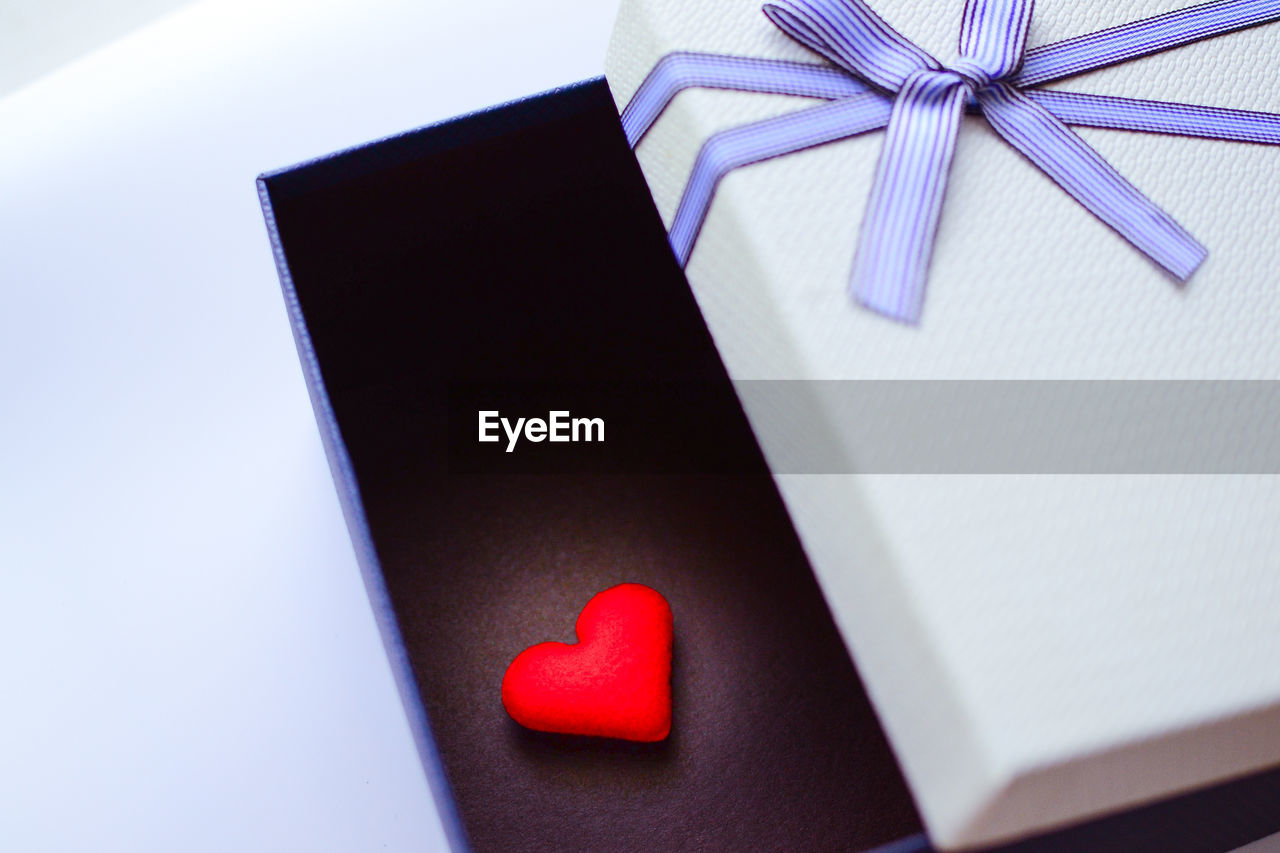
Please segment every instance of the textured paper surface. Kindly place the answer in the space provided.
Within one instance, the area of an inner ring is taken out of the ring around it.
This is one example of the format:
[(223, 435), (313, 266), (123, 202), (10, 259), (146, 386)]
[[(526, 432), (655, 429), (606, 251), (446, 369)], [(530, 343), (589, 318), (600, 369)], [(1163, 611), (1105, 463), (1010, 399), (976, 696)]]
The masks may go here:
[[(963, 846), (1018, 836), (1280, 762), (1280, 480), (1271, 476), (785, 476), (778, 477), (794, 521), (881, 714), (937, 844)], [(965, 118), (939, 231), (922, 324), (907, 328), (852, 306), (844, 290), (882, 136), (877, 133), (741, 169), (724, 180), (686, 272), (733, 378), (1280, 379), (1280, 147), (1081, 128), (1082, 137), (1209, 247), (1209, 259), (1183, 290), (972, 117)], [(1280, 112), (1280, 25), (1266, 25), (1053, 84), (1049, 88)], [(678, 49), (817, 61), (763, 18), (758, 0), (624, 0), (606, 69), (620, 108), (660, 56)], [(803, 98), (692, 90), (679, 95), (637, 151), (658, 208), (669, 224), (699, 145), (718, 130), (814, 103)], [(1188, 5), (1140, 0), (1040, 0), (1029, 40), (1035, 46)], [(945, 61), (954, 55), (962, 0), (875, 0), (874, 7), (906, 35)], [(841, 432), (817, 403), (808, 411), (781, 413), (748, 403), (748, 413), (770, 458), (813, 433)]]

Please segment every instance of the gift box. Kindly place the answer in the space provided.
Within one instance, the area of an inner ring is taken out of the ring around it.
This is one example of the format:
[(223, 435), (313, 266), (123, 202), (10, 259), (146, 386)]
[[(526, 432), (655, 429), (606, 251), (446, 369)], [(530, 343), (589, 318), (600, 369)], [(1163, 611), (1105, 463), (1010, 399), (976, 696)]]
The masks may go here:
[(816, 575), (862, 674), (935, 844), (948, 849), (998, 844), (1280, 765), (1280, 503), (1273, 402), (1280, 306), (1280, 10), (1275, 3), (1070, 0), (866, 0), (645, 0), (624, 0), (606, 66), (607, 80), (671, 243), (771, 467)]
[[(454, 851), (845, 849), (861, 851), (903, 841), (924, 850), (916, 811), (665, 237), (602, 81), (595, 81), (263, 176), (260, 189), (298, 347), (346, 517), (409, 719)], [(626, 580), (648, 584), (665, 595), (674, 611), (673, 722), (671, 736), (656, 745), (546, 734), (523, 729), (507, 716), (499, 696), (504, 669), (523, 648), (548, 639), (572, 643), (575, 617), (592, 594)], [(560, 410), (604, 420), (602, 442), (480, 443), (479, 411), (529, 416)]]
[[(603, 81), (593, 81), (262, 176), (259, 189), (302, 365), (360, 564), (415, 739), (454, 851), (807, 849), (913, 853), (931, 850), (912, 798), (679, 267)], [(572, 620), (591, 594), (620, 581), (646, 581), (669, 597), (675, 614), (673, 734), (658, 745), (536, 734), (507, 719), (498, 696), (502, 672), (522, 647), (547, 639), (572, 641)], [(1157, 849), (1171, 853), (1225, 851), (1279, 829), (1280, 772), (1213, 786), (999, 848), (1004, 853)], [(478, 442), (478, 411), (533, 413), (560, 409), (603, 417), (605, 442), (580, 444), (527, 443), (507, 454), (504, 443)], [(897, 673), (903, 682), (939, 677), (924, 667)]]

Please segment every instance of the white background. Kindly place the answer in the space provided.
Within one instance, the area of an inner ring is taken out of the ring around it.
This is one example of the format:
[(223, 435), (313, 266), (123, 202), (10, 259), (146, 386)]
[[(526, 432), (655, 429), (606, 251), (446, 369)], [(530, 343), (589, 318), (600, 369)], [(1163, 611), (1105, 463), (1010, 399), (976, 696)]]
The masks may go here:
[[(0, 765), (0, 849), (7, 851), (433, 850), (441, 844), (439, 827), (348, 542), (294, 350), (254, 186), (256, 174), (475, 108), (599, 74), (614, 10), (610, 0), (475, 0), (447, 5), (439, 0), (212, 0), (188, 6), (32, 83), (45, 66), (124, 26), (84, 3), (56, 0), (47, 9), (68, 21), (66, 39), (42, 53), (35, 41), (63, 30), (42, 19), (8, 32), (0, 79), (0, 103)], [(166, 4), (138, 2), (121, 20), (142, 20)], [(9, 23), (35, 6), (7, 0), (0, 14)], [(86, 15), (102, 24), (85, 36)]]
[(168, 12), (186, 5), (187, 0), (14, 0), (0, 0), (0, 84), (0, 97), (117, 38), (121, 37)]

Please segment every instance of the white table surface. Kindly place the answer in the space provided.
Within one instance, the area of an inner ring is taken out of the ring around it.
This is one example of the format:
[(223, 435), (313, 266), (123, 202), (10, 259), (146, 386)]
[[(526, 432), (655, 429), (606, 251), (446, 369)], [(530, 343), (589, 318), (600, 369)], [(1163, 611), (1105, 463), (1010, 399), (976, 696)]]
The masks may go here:
[(434, 850), (442, 846), (440, 829), (359, 576), (324, 458), (286, 318), (253, 181), (258, 173), (490, 104), (599, 74), (614, 10), (610, 0), (478, 0), (450, 5), (436, 0), (207, 0), (182, 9), (0, 99), (0, 619), (0, 845), (5, 851), (68, 850), (125, 851)]
[(0, 85), (1, 97), (129, 33), (154, 20), (187, 4), (191, 0), (0, 0)]
[[(209, 0), (193, 5), (177, 0), (0, 0), (0, 316), (0, 768), (0, 843), (6, 851), (442, 850), (442, 835), (360, 582), (295, 356), (253, 185), (256, 173), (600, 72), (614, 0), (517, 2)], [(1278, 853), (1280, 835), (1240, 851)]]

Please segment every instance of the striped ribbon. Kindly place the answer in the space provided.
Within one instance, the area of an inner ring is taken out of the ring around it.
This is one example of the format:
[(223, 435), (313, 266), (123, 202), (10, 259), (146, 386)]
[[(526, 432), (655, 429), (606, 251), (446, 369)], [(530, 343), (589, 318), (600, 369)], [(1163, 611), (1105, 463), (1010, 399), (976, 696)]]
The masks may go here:
[(818, 98), (828, 102), (714, 134), (701, 148), (671, 227), (670, 240), (680, 264), (687, 264), (720, 180), (733, 169), (883, 128), (886, 133), (854, 261), (849, 292), (858, 303), (906, 324), (919, 321), (931, 255), (962, 111), (981, 113), (997, 133), (1076, 200), (1180, 282), (1192, 276), (1208, 251), (1171, 217), (1135, 187), (1068, 126), (1088, 126), (1280, 145), (1280, 114), (1035, 89), (1040, 84), (1280, 19), (1280, 0), (1219, 0), (1029, 50), (1024, 47), (1035, 0), (967, 0), (962, 19), (958, 58), (945, 66), (896, 31), (861, 0), (768, 0), (763, 12), (776, 27), (830, 62), (826, 65), (681, 52), (667, 55), (655, 66), (622, 113), (623, 130), (634, 148), (681, 90), (700, 87)]

